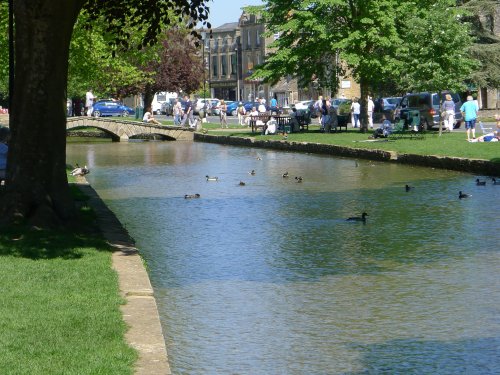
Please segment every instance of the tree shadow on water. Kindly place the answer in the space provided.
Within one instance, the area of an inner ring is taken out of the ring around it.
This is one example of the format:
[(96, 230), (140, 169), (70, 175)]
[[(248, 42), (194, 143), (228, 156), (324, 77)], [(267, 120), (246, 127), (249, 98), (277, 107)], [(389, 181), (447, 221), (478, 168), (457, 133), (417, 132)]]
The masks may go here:
[(384, 343), (370, 345), (360, 344), (354, 344), (354, 350), (361, 352), (361, 370), (345, 373), (345, 375), (388, 374), (430, 374), (434, 375), (477, 374), (485, 375), (490, 374), (497, 374), (500, 367), (500, 357), (497, 350), (500, 345), (500, 337), (487, 337), (483, 338), (474, 338), (455, 341), (430, 341), (414, 339), (400, 340), (395, 340)]

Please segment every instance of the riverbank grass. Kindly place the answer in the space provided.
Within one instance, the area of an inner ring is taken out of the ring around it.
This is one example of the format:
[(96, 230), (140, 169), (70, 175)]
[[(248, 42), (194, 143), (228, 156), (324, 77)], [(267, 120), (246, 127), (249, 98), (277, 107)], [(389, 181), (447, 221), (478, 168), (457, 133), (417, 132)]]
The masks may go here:
[[(93, 231), (52, 231), (12, 228), (0, 232), (0, 284), (2, 288), (0, 303), (1, 328), (0, 333), (0, 374), (132, 374), (137, 353), (126, 344), (124, 337), (126, 329), (119, 307), (124, 301), (119, 294), (117, 275), (111, 268), (111, 248)], [(94, 214), (83, 204), (81, 226), (87, 229)], [(77, 199), (81, 201), (85, 198), (79, 195)]]
[[(399, 138), (379, 139), (375, 140), (370, 138), (372, 132), (362, 133), (357, 130), (351, 130), (327, 134), (319, 132), (319, 126), (310, 126), (308, 131), (288, 134), (286, 138), (287, 142), (302, 142), (326, 144), (365, 149), (375, 149), (395, 152), (403, 154), (432, 155), (487, 160), (500, 163), (500, 142), (493, 142), (471, 143), (467, 142), (465, 132), (444, 133), (440, 137), (437, 131), (426, 132), (421, 139), (407, 137)], [(283, 135), (269, 135), (265, 136), (258, 133), (252, 133), (246, 128), (236, 127), (228, 130), (208, 129), (208, 134), (241, 137), (251, 137), (262, 140), (284, 140)], [(476, 132), (476, 136), (480, 136), (480, 132)]]

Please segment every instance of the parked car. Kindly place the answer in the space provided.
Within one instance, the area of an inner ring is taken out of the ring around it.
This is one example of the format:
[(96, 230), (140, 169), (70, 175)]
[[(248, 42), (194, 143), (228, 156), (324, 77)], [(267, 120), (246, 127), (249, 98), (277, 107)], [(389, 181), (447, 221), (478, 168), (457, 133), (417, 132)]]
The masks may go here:
[(169, 100), (162, 103), (161, 106), (161, 113), (164, 115), (168, 116), (173, 115), (173, 107), (175, 103), (176, 98), (169, 98)]
[(294, 104), (295, 107), (297, 111), (304, 110), (305, 110), (309, 109), (309, 105), (312, 103), (314, 104), (315, 101), (311, 100), (306, 100), (304, 101), (300, 101)]
[(445, 94), (450, 94), (455, 104), (455, 117), (456, 123), (454, 127), (456, 129), (460, 127), (463, 119), (460, 109), (462, 103), (458, 94), (446, 91), (443, 91), (440, 101), (438, 93), (420, 92), (422, 93), (413, 93), (403, 96), (400, 103), (396, 108), (394, 116), (396, 121), (408, 118), (408, 111), (417, 110), (420, 112), (420, 121), (423, 128), (429, 130), (435, 127), (439, 126), (439, 119), (440, 105), (445, 99)]
[(135, 111), (131, 108), (127, 106), (123, 105), (123, 103), (115, 100), (108, 99), (106, 100), (100, 100), (95, 103), (92, 108), (92, 114), (94, 117), (109, 116), (121, 116), (125, 117), (134, 115)]
[(194, 107), (194, 114), (198, 114), (200, 110), (201, 110), (206, 106), (207, 109), (211, 109), (212, 107), (212, 101), (217, 100), (219, 100), (215, 98), (198, 98)]
[(227, 115), (233, 116), (237, 116), (237, 110), (239, 103), (240, 102), (234, 101), (228, 101), (226, 102), (227, 108)]
[[(257, 110), (258, 108), (260, 103), (258, 102), (253, 102), (249, 101), (251, 102), (246, 102), (244, 103), (244, 107), (246, 112), (251, 111), (254, 106)], [(270, 110), (269, 109), (269, 108), (266, 103), (266, 111)]]

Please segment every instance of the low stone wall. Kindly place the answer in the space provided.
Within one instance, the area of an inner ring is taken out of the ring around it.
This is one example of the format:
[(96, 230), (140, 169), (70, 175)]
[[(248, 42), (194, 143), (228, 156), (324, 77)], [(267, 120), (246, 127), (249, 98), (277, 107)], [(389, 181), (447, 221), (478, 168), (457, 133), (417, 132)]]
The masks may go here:
[(388, 151), (363, 149), (340, 146), (315, 143), (299, 142), (291, 142), (283, 140), (256, 140), (253, 138), (209, 135), (194, 133), (194, 141), (240, 146), (273, 149), (288, 151), (324, 154), (343, 157), (347, 157), (360, 158), (379, 161), (397, 162), (403, 164), (446, 169), (493, 176), (500, 176), (500, 164), (485, 160), (447, 157), (428, 155), (400, 154)]

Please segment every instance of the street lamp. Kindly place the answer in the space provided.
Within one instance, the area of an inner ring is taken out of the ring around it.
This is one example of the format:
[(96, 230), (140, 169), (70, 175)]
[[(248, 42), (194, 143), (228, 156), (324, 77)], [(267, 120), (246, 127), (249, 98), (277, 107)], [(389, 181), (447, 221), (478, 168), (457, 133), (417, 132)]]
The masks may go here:
[(206, 85), (206, 64), (205, 57), (206, 37), (206, 33), (207, 32), (203, 31), (201, 33), (201, 37), (203, 41), (202, 57), (203, 63), (203, 114), (203, 118), (206, 118)]
[(237, 88), (237, 100), (239, 103), (240, 99), (240, 89), (239, 72), (239, 66), (238, 51), (238, 47), (235, 48), (236, 60), (236, 70)]

